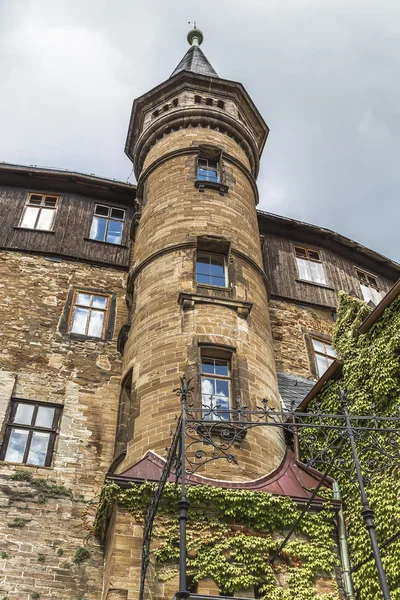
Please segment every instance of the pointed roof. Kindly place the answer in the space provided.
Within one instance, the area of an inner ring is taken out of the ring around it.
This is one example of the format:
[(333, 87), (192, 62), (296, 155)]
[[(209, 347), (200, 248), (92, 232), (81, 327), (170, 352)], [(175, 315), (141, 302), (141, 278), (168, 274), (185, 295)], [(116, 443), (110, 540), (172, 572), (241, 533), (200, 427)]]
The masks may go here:
[(218, 75), (202, 51), (199, 46), (193, 45), (189, 49), (171, 75), (171, 77), (182, 71), (187, 71), (201, 75), (212, 77), (218, 77)]

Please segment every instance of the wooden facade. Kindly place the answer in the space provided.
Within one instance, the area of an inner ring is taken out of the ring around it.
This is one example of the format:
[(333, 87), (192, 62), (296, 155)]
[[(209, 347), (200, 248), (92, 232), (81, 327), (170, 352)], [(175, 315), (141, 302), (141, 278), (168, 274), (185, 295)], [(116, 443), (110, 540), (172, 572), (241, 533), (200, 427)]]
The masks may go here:
[[(271, 296), (307, 304), (335, 309), (339, 290), (356, 295), (362, 299), (360, 284), (356, 274), (355, 267), (365, 270), (376, 276), (380, 288), (385, 294), (400, 276), (400, 266), (379, 255), (348, 240), (355, 248), (349, 247), (339, 235), (316, 227), (303, 224), (296, 228), (296, 221), (267, 214), (259, 214), (259, 222), (265, 271), (268, 279)], [(295, 245), (314, 249), (320, 252), (327, 279), (326, 285), (300, 280), (294, 249)]]
[[(103, 264), (128, 270), (130, 250), (130, 228), (134, 210), (135, 187), (123, 184), (120, 189), (109, 190), (83, 184), (57, 181), (57, 172), (52, 180), (35, 178), (33, 182), (22, 180), (23, 186), (2, 182), (6, 179), (0, 169), (0, 248), (42, 254), (58, 257), (66, 257), (96, 264)], [(60, 197), (51, 231), (34, 230), (19, 227), (28, 195), (32, 192)], [(125, 220), (123, 226), (121, 245), (88, 239), (96, 203), (125, 210)]]

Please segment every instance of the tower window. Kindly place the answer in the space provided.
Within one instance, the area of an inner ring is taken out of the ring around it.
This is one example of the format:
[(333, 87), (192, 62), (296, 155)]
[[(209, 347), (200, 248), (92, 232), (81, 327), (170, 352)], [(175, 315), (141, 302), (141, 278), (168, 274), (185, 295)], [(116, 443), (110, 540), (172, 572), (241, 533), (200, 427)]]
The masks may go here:
[(294, 248), (299, 277), (302, 280), (311, 282), (323, 285), (327, 285), (327, 280), (320, 251), (308, 249), (303, 247), (295, 246)]
[(195, 95), (194, 100), (196, 104), (201, 104), (202, 100), (201, 96), (197, 95)]
[(51, 231), (53, 226), (55, 215), (59, 201), (59, 197), (55, 196), (30, 193), (26, 203), (20, 225), (22, 228), (26, 228), (47, 231)]
[(102, 205), (96, 205), (90, 232), (89, 237), (94, 240), (117, 244), (121, 244), (123, 226), (125, 215), (125, 211), (121, 209)]
[(172, 106), (174, 107), (177, 107), (179, 102), (177, 97), (176, 100), (175, 98), (172, 102)]
[(88, 293), (81, 291), (76, 291), (71, 309), (70, 322), (70, 333), (72, 333), (99, 338), (103, 338), (109, 310), (110, 298), (106, 296)]
[(219, 168), (218, 161), (214, 159), (200, 158), (199, 156), (198, 161), (197, 170), (197, 174), (198, 180), (204, 181), (208, 181), (218, 183), (219, 179)]
[(319, 377), (321, 377), (333, 362), (336, 357), (336, 353), (332, 346), (328, 342), (313, 338), (311, 340), (312, 344), (313, 352), (318, 374)]
[(202, 407), (202, 418), (206, 420), (213, 420), (226, 421), (230, 420), (231, 400), (231, 380), (230, 361), (227, 360), (203, 356), (201, 358), (201, 385)]
[(360, 285), (364, 301), (367, 302), (373, 301), (371, 302), (376, 305), (381, 301), (383, 295), (378, 285), (376, 277), (362, 270), (355, 268), (356, 274), (358, 278)]
[(226, 266), (225, 257), (222, 255), (205, 252), (197, 252), (196, 261), (196, 279), (197, 283), (222, 287), (227, 287)]
[(206, 98), (206, 105), (211, 106), (213, 105), (213, 99), (211, 98)]
[(0, 457), (6, 461), (41, 466), (50, 466), (61, 409), (61, 407), (49, 404), (12, 399), (10, 414), (7, 424), (3, 447)]
[(217, 107), (221, 109), (224, 109), (225, 105), (223, 101), (222, 100), (218, 100), (217, 103)]

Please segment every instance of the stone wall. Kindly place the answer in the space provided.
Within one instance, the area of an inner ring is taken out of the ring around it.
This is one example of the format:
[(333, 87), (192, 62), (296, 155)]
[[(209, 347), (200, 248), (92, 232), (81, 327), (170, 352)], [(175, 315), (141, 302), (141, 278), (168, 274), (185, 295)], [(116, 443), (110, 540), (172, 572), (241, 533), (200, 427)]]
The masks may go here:
[(308, 378), (316, 378), (315, 368), (307, 339), (312, 335), (332, 336), (334, 326), (333, 313), (331, 309), (325, 308), (309, 307), (282, 300), (271, 299), (269, 304), (276, 365), (277, 371)]
[[(92, 540), (87, 544), (91, 556), (81, 563), (74, 563), (76, 550), (87, 545), (81, 514), (87, 504), (98, 492), (113, 458), (114, 442), (121, 376), (121, 360), (116, 348), (116, 337), (127, 316), (124, 296), (126, 272), (64, 260), (58, 261), (43, 257), (3, 251), (0, 255), (0, 416), (2, 439), (11, 397), (54, 403), (63, 407), (51, 467), (33, 467), (2, 462), (0, 466), (0, 499), (2, 514), (0, 522), (0, 552), (1, 559), (0, 595), (17, 600), (39, 597), (70, 599), (98, 600), (101, 594), (103, 555), (101, 548)], [(100, 290), (116, 294), (116, 315), (112, 339), (106, 342), (95, 339), (75, 338), (59, 330), (69, 292), (72, 287)], [(14, 480), (12, 475), (20, 470), (26, 471), (25, 481)]]

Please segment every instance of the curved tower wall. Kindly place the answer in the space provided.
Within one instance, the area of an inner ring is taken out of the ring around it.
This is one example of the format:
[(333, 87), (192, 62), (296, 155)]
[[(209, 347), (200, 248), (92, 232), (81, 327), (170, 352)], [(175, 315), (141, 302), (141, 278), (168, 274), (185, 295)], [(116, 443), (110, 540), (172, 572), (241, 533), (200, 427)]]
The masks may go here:
[[(136, 418), (126, 457), (118, 470), (122, 471), (137, 462), (148, 449), (164, 455), (181, 405), (173, 391), (179, 384), (179, 376), (184, 373), (193, 378), (193, 404), (201, 406), (200, 379), (199, 371), (202, 353), (230, 358), (232, 380), (232, 408), (236, 407), (236, 396), (240, 397), (242, 404), (254, 409), (265, 397), (274, 408), (280, 407), (275, 370), (268, 310), (267, 282), (264, 274), (256, 213), (257, 192), (250, 159), (239, 143), (225, 133), (203, 126), (192, 127), (186, 123), (186, 127), (161, 135), (145, 156), (140, 170), (139, 187), (143, 194), (141, 219), (137, 230), (131, 266), (129, 285), (133, 292), (133, 305), (131, 329), (124, 353), (124, 374), (132, 369), (133, 395), (136, 408)], [(233, 449), (239, 465), (232, 465), (223, 460), (210, 463), (202, 473), (216, 479), (239, 480), (254, 479), (269, 472), (278, 466), (283, 456), (284, 442), (276, 429), (255, 428)], [(199, 249), (226, 255), (228, 270), (228, 284), (226, 288), (215, 288), (196, 284), (196, 253)], [(203, 149), (222, 152), (220, 162), (221, 177), (228, 188), (198, 190), (196, 186), (198, 154)], [(219, 117), (216, 109), (213, 122)]]

